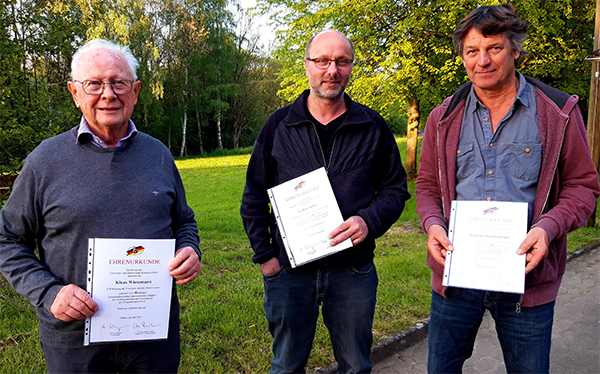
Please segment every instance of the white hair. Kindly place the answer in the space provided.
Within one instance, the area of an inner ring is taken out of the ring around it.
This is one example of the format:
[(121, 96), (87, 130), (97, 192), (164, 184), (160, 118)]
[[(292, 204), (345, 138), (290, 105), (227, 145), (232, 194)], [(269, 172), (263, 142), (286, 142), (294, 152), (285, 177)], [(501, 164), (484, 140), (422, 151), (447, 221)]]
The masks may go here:
[(122, 56), (126, 61), (130, 71), (133, 76), (134, 80), (137, 80), (137, 76), (136, 71), (139, 65), (139, 63), (132, 53), (128, 46), (123, 46), (113, 42), (103, 39), (93, 39), (79, 48), (73, 56), (71, 66), (71, 79), (74, 79), (77, 67), (80, 59), (85, 52), (98, 49), (106, 49)]

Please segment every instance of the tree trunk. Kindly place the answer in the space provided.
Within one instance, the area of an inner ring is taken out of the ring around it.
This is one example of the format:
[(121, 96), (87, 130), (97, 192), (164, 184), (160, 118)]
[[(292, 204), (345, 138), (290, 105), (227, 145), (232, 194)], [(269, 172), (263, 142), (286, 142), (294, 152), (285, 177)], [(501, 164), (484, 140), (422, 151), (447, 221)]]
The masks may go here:
[[(222, 137), (221, 120), (221, 108), (219, 107), (217, 110), (217, 127), (218, 145), (218, 149), (221, 150), (223, 149)], [(218, 96), (218, 102), (220, 106), (220, 99), (221, 96), (219, 91)]]
[(218, 109), (217, 120), (217, 127), (218, 145), (218, 149), (221, 150), (223, 149), (222, 137), (221, 124), (221, 111), (222, 110)]
[(198, 128), (199, 147), (200, 155), (201, 155), (204, 153), (203, 148), (202, 138), (201, 123), (200, 119), (199, 110), (196, 110), (196, 116)]
[(420, 117), (418, 100), (413, 99), (409, 99), (409, 105), (407, 129), (407, 142), (406, 169), (407, 175), (409, 180), (415, 180), (417, 176), (417, 149), (418, 135), (419, 115)]
[[(598, 75), (600, 71), (600, 61), (592, 60), (592, 71), (590, 88), (589, 107), (587, 126), (587, 135), (592, 159), (597, 170), (600, 170), (600, 115), (598, 105), (599, 92), (600, 88)], [(595, 34), (593, 50), (597, 50), (599, 47), (600, 27), (600, 1), (597, 0), (596, 4), (595, 27)], [(585, 227), (594, 227), (596, 224), (596, 210), (595, 208), (592, 214), (587, 221)]]
[(184, 106), (184, 116), (182, 126), (182, 143), (179, 157), (181, 157), (184, 155), (186, 147), (187, 122), (187, 116), (188, 100), (187, 96), (188, 76), (188, 70), (186, 65), (185, 74), (185, 84), (184, 101), (185, 99)]
[(185, 156), (184, 155), (186, 147), (186, 143), (187, 123), (187, 104), (188, 103), (184, 104), (184, 115), (182, 127), (182, 143), (179, 157)]
[(171, 137), (173, 117), (173, 99), (171, 99), (170, 102), (170, 114), (169, 118), (170, 118), (168, 127), (168, 131), (167, 146), (170, 151), (171, 149)]
[(233, 134), (233, 149), (239, 149), (239, 140), (241, 133), (241, 131), (239, 127), (238, 129), (237, 122), (234, 122), (233, 129), (234, 129)]

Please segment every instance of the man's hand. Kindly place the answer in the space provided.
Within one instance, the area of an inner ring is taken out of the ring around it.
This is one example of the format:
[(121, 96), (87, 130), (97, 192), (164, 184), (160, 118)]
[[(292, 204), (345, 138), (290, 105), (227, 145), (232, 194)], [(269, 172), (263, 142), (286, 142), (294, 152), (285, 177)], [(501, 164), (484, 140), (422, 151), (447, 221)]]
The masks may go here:
[(187, 246), (178, 249), (173, 260), (170, 262), (168, 270), (170, 275), (174, 277), (177, 285), (181, 285), (193, 281), (198, 275), (200, 268), (200, 263), (198, 255), (192, 247)]
[(526, 253), (526, 274), (535, 268), (544, 259), (548, 256), (549, 237), (547, 232), (542, 227), (535, 227), (530, 230), (525, 239), (521, 244), (517, 252), (518, 255), (522, 255)]
[(82, 320), (88, 317), (92, 317), (99, 309), (97, 304), (86, 291), (74, 284), (70, 284), (61, 288), (51, 306), (50, 310), (54, 317), (62, 321), (69, 322), (77, 320)]
[(445, 259), (447, 252), (455, 250), (454, 249), (451, 242), (447, 236), (446, 230), (442, 226), (434, 224), (429, 227), (427, 232), (428, 236), (428, 240), (427, 247), (429, 253), (434, 259), (438, 263), (443, 266), (445, 265)]
[(279, 262), (277, 258), (273, 257), (268, 261), (260, 265), (263, 275), (270, 275), (276, 273), (281, 267)]
[(330, 233), (329, 238), (331, 239), (330, 246), (334, 246), (342, 242), (348, 238), (350, 238), (354, 246), (360, 243), (367, 237), (368, 233), (368, 228), (364, 220), (359, 216), (352, 216)]

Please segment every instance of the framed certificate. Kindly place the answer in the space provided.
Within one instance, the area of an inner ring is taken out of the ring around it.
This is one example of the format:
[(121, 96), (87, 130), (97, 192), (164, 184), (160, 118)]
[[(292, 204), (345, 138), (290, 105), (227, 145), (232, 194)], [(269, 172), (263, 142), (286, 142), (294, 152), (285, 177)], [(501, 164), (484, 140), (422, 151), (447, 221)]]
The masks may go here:
[(173, 278), (169, 275), (168, 266), (175, 254), (175, 239), (108, 239), (96, 238), (89, 240), (87, 290), (90, 295), (99, 305), (99, 311), (85, 321), (85, 332), (84, 345), (95, 343), (166, 339), (168, 335), (169, 318)]
[(295, 267), (324, 257), (353, 246), (349, 238), (331, 248), (329, 234), (344, 221), (324, 167), (316, 170), (281, 184), (268, 190), (268, 193), (272, 208), (291, 266)]
[(523, 202), (473, 201), (452, 201), (448, 235), (455, 251), (447, 253), (442, 284), (448, 286), (524, 294), (526, 256), (517, 254), (518, 247), (526, 237), (527, 229), (528, 205)]

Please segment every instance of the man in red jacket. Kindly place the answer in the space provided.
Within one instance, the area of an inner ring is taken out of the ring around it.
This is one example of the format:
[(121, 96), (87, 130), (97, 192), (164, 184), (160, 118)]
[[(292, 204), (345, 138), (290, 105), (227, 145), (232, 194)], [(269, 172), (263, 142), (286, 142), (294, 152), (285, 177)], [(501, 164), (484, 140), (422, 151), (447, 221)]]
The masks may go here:
[[(416, 196), (418, 213), (428, 237), (428, 263), (432, 271), (432, 296), (429, 341), (428, 371), (438, 373), (461, 372), (464, 361), (471, 355), (475, 338), (485, 310), (489, 310), (495, 321), (508, 372), (539, 373), (548, 372), (554, 305), (566, 263), (566, 234), (582, 225), (592, 212), (600, 191), (597, 172), (590, 157), (583, 121), (576, 96), (571, 96), (518, 73), (515, 66), (518, 59), (523, 53), (522, 44), (527, 35), (526, 24), (517, 17), (511, 5), (478, 7), (460, 22), (454, 33), (454, 43), (466, 69), (470, 82), (462, 86), (431, 113), (424, 133)], [(528, 234), (516, 252), (526, 256), (526, 278), (524, 295), (442, 286), (442, 277), (446, 254), (454, 249), (447, 235), (451, 200), (507, 201), (528, 203)]]

